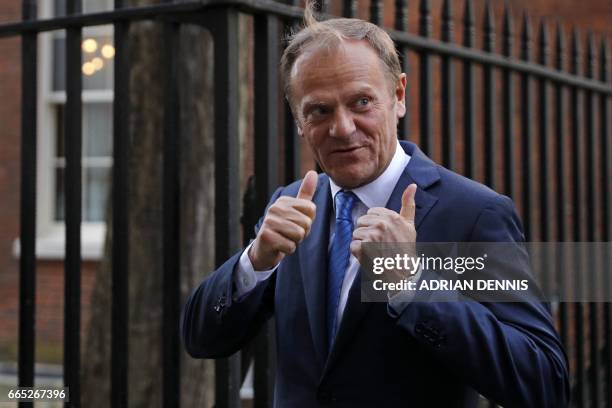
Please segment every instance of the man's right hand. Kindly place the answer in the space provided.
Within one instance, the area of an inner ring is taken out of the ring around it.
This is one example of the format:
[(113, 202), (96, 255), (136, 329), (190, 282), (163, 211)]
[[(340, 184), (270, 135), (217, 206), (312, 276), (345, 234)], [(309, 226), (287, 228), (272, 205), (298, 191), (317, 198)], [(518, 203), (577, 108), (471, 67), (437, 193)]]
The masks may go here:
[(281, 196), (269, 207), (258, 233), (248, 254), (251, 262), (255, 270), (267, 270), (275, 267), (285, 256), (294, 252), (301, 241), (308, 235), (316, 213), (316, 207), (312, 200), (316, 189), (318, 178), (317, 173), (312, 170), (306, 173), (299, 190), (297, 197)]

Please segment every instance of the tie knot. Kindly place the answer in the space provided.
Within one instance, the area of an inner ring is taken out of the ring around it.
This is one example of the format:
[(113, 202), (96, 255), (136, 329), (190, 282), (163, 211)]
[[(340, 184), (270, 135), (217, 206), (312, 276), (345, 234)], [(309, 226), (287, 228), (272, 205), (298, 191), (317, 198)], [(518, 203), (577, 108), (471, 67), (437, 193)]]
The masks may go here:
[(342, 219), (352, 221), (352, 210), (355, 203), (358, 199), (354, 193), (349, 191), (340, 191), (336, 194), (335, 199), (336, 219)]

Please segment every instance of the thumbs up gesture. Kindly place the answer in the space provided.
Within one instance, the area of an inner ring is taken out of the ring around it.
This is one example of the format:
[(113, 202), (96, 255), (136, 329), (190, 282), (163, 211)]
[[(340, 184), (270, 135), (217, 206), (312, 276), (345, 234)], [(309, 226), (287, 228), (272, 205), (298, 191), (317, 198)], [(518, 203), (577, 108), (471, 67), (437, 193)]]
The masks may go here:
[(285, 256), (294, 252), (301, 241), (308, 235), (316, 213), (316, 206), (312, 201), (316, 188), (318, 179), (316, 171), (308, 171), (305, 176), (296, 197), (284, 196), (279, 197), (268, 209), (261, 226), (248, 254), (252, 264), (255, 270), (266, 270), (275, 267)]
[(353, 239), (351, 243), (351, 252), (357, 259), (361, 259), (362, 251), (362, 243), (367, 242), (392, 243), (416, 243), (416, 231), (414, 223), (415, 213), (415, 196), (417, 188), (416, 184), (411, 184), (405, 190), (402, 196), (402, 206), (399, 213), (389, 209), (380, 207), (370, 208), (367, 213), (359, 218), (353, 232)]

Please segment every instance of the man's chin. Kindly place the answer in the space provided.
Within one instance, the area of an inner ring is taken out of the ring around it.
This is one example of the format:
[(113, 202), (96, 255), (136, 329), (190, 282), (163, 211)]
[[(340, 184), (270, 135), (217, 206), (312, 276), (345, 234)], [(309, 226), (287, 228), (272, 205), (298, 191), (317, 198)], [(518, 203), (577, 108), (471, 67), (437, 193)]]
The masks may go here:
[(376, 177), (371, 174), (364, 174), (363, 171), (347, 172), (348, 171), (335, 172), (331, 171), (328, 174), (335, 184), (339, 186), (344, 189), (354, 189), (364, 185), (372, 181)]

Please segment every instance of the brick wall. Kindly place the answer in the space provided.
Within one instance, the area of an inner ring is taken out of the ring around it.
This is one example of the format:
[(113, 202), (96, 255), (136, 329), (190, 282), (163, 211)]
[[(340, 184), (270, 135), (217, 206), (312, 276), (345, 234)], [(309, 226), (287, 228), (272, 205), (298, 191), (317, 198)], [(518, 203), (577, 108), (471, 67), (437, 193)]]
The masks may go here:
[[(20, 170), (21, 88), (21, 41), (17, 38), (0, 38), (0, 228), (0, 359), (15, 355), (18, 339), (19, 279), (19, 261), (13, 256), (12, 249), (13, 242), (19, 235)], [(37, 361), (56, 361), (62, 349), (64, 297), (63, 262), (53, 261), (38, 261), (37, 266), (36, 295), (36, 317)], [(89, 301), (97, 266), (97, 262), (84, 262), (82, 278), (82, 327), (85, 328), (89, 318)], [(21, 2), (14, 0), (0, 0), (0, 22), (17, 21), (21, 15)]]
[(531, 15), (548, 19), (548, 21), (560, 21), (568, 29), (572, 26), (579, 27), (583, 34), (590, 29), (597, 33), (602, 33), (608, 35), (608, 40), (612, 34), (612, 27), (609, 22), (612, 21), (612, 3), (608, 0), (590, 0), (586, 1), (574, 0), (512, 0), (513, 7), (517, 9), (522, 8), (528, 10)]
[[(61, 362), (61, 355), (63, 344), (64, 310), (64, 276), (63, 263), (55, 261), (38, 261), (37, 266), (36, 293), (36, 343), (37, 361), (54, 362)], [(0, 359), (14, 357), (18, 340), (18, 317), (19, 291), (18, 273), (15, 269), (9, 273), (0, 273)], [(95, 275), (98, 266), (98, 262), (83, 262), (81, 281), (82, 316), (81, 321), (81, 332), (83, 337), (90, 318), (90, 302), (91, 294), (95, 280)]]

